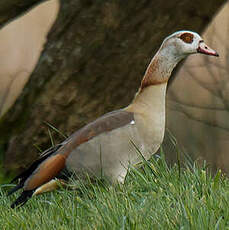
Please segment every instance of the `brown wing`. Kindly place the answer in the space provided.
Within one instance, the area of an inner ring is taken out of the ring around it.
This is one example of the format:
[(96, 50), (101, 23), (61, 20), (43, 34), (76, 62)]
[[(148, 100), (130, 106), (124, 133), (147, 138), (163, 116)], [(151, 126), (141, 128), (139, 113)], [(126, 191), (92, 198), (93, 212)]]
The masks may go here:
[(10, 195), (24, 186), (25, 181), (28, 179), (39, 166), (42, 162), (46, 162), (44, 161), (53, 154), (60, 148), (61, 144), (58, 145), (50, 148), (43, 152), (41, 156), (34, 162), (24, 171), (13, 179), (10, 183), (12, 183), (18, 180), (20, 180), (19, 184), (12, 189), (8, 192), (8, 195)]
[(85, 126), (76, 132), (68, 138), (65, 142), (67, 142), (57, 151), (63, 154), (67, 157), (71, 152), (74, 149), (81, 144), (88, 141), (89, 140), (96, 136), (105, 132), (108, 132), (114, 129), (116, 129), (126, 125), (132, 121), (134, 120), (134, 115), (132, 112), (128, 112), (124, 110), (117, 110), (106, 114)]
[(49, 181), (57, 175), (65, 166), (65, 156), (62, 154), (57, 154), (50, 157), (42, 163), (32, 175), (28, 179), (25, 183), (24, 188), (26, 190), (33, 190), (40, 186)]
[(13, 208), (17, 206), (25, 203), (32, 195), (37, 188), (46, 183), (57, 176), (65, 167), (65, 161), (67, 157), (74, 148), (100, 134), (124, 126), (134, 120), (133, 112), (128, 112), (124, 110), (118, 110), (107, 114), (90, 123), (76, 132), (65, 141), (59, 145), (57, 149), (49, 154), (47, 154), (43, 157), (43, 161), (39, 160), (38, 163), (34, 163), (27, 171), (15, 178), (24, 178), (19, 185), (14, 188), (11, 193), (23, 187), (24, 191), (19, 197), (11, 206)]
[(55, 177), (61, 170), (65, 168), (65, 160), (72, 150), (81, 144), (85, 142), (102, 133), (107, 132), (125, 125), (131, 122), (134, 118), (133, 113), (122, 110), (118, 110), (107, 114), (90, 123), (76, 132), (66, 140), (58, 150), (58, 151), (42, 162), (39, 166), (33, 173), (25, 182), (24, 186), (24, 190), (31, 190), (35, 189)]

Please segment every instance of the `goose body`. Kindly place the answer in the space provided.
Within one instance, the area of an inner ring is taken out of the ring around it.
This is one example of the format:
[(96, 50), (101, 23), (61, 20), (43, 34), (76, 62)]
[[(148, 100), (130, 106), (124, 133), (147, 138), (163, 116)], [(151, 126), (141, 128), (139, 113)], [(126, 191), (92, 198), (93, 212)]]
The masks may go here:
[[(100, 133), (88, 141), (83, 143), (76, 148), (73, 148), (70, 155), (66, 158), (66, 166), (69, 171), (74, 171), (78, 175), (86, 172), (92, 176), (101, 177), (101, 171), (108, 180), (113, 182), (118, 181), (123, 183), (129, 164), (141, 162), (141, 156), (137, 153), (136, 148), (138, 148), (147, 160), (158, 148), (159, 148), (164, 136), (165, 119), (165, 100), (162, 100), (161, 103), (157, 103), (157, 96), (164, 98), (166, 90), (166, 84), (161, 84), (159, 87), (151, 86), (144, 90), (144, 92), (141, 96), (147, 96), (152, 97), (152, 101), (155, 101), (155, 103), (146, 102), (142, 105), (141, 98), (138, 99), (138, 104), (120, 110), (114, 111), (105, 115), (94, 122), (85, 127), (85, 130), (90, 129), (90, 125), (95, 133), (98, 126), (105, 125), (111, 130)], [(78, 138), (77, 132), (76, 135), (67, 140), (62, 148), (72, 148), (72, 143), (76, 143)], [(72, 140), (76, 138), (76, 142)]]
[(140, 162), (141, 158), (136, 150), (137, 147), (146, 159), (149, 159), (158, 149), (163, 141), (165, 125), (165, 99), (167, 83), (172, 71), (178, 62), (190, 54), (198, 53), (203, 53), (208, 55), (219, 56), (216, 52), (204, 44), (202, 38), (196, 33), (189, 31), (180, 31), (171, 35), (164, 40), (160, 48), (150, 63), (142, 80), (140, 88), (131, 104), (125, 108), (106, 114), (77, 131), (62, 143), (54, 147), (49, 149), (23, 173), (16, 177), (13, 181), (20, 179), (19, 184), (8, 193), (10, 194), (23, 187), (23, 192), (19, 197), (11, 206), (12, 208), (25, 203), (33, 194), (37, 194), (47, 190), (51, 190), (53, 185), (52, 179), (57, 178), (62, 178), (63, 172), (67, 171), (82, 179), (86, 174), (100, 178), (101, 176), (105, 177), (112, 182), (124, 182), (129, 165)]

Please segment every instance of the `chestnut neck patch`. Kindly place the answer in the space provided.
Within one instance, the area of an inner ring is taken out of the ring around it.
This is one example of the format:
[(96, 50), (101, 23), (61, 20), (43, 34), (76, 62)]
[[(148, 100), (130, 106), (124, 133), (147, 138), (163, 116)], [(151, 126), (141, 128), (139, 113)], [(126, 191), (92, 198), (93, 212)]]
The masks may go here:
[(192, 43), (193, 41), (193, 36), (194, 38), (193, 34), (187, 32), (182, 34), (180, 35), (182, 36), (178, 37), (186, 43)]

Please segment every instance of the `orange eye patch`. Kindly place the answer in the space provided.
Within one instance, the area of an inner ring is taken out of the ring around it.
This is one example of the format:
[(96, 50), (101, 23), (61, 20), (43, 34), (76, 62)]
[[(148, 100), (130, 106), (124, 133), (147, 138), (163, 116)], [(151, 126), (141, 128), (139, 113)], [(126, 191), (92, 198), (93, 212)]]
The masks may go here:
[(182, 34), (181, 34), (179, 38), (185, 42), (186, 43), (192, 43), (193, 41), (193, 34), (189, 33), (184, 33)]

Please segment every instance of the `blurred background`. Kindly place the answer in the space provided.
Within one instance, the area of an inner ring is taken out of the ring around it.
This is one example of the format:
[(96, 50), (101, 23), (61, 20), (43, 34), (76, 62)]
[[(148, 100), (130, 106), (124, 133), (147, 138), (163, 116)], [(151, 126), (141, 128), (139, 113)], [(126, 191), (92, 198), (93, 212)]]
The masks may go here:
[(141, 79), (148, 64), (164, 38), (173, 32), (183, 29), (196, 31), (202, 35), (207, 44), (219, 52), (221, 58), (213, 58), (200, 55), (194, 55), (189, 57), (175, 70), (169, 85), (167, 96), (167, 130), (163, 146), (168, 162), (173, 163), (177, 161), (176, 148), (171, 141), (171, 133), (176, 139), (181, 153), (185, 153), (194, 160), (206, 160), (213, 170), (221, 168), (225, 173), (229, 173), (229, 121), (229, 114), (227, 108), (229, 104), (229, 40), (229, 1), (223, 0), (216, 1), (212, 0), (185, 0), (181, 1), (151, 0), (130, 1), (114, 0), (78, 0), (60, 1), (54, 0), (44, 1), (24, 1), (17, 10), (12, 10), (9, 1), (3, 0), (0, 15), (0, 157), (0, 182), (5, 180), (12, 172), (20, 172), (39, 156), (39, 152), (51, 146), (51, 136), (55, 144), (65, 139), (62, 135), (51, 128), (52, 125), (63, 134), (67, 136), (79, 128), (106, 112), (126, 106), (130, 103), (139, 86)]

